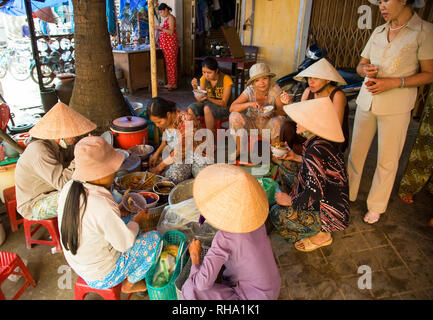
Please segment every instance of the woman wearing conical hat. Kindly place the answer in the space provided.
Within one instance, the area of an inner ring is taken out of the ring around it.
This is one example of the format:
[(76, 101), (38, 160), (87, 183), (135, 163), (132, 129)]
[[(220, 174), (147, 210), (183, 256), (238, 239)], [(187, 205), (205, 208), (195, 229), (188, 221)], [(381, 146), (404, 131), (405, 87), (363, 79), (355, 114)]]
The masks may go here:
[[(193, 187), (193, 195), (195, 204), (208, 223), (218, 229), (211, 246), (202, 260), (200, 258), (202, 252), (200, 241), (195, 240), (190, 244), (189, 251), (192, 264), (189, 277), (182, 287), (182, 295), (185, 300), (276, 300), (279, 296), (281, 280), (264, 223), (267, 219), (269, 208), (267, 197), (259, 182), (250, 174), (241, 168), (227, 164), (215, 164), (203, 169), (195, 179)], [(217, 283), (216, 280), (223, 266), (222, 281)]]
[(68, 161), (65, 156), (65, 150), (76, 143), (79, 136), (86, 134), (94, 130), (98, 126), (63, 103), (59, 102), (29, 131), (29, 135), (33, 138), (18, 160), (15, 172), (15, 179), (17, 210), (23, 217), (29, 220), (42, 220), (57, 216), (57, 209), (58, 191), (71, 179), (74, 168), (74, 161)]
[[(345, 140), (340, 146), (341, 151), (344, 153), (349, 143), (349, 131), (348, 118), (349, 110), (347, 100), (345, 94), (337, 85), (346, 85), (346, 82), (330, 62), (325, 58), (321, 59), (294, 77), (295, 80), (300, 81), (307, 82), (308, 86), (302, 96), (301, 101), (303, 101), (325, 97), (330, 97), (333, 103), (343, 130)], [(296, 124), (292, 121), (286, 121), (281, 129), (280, 136), (281, 141), (287, 142), (290, 148), (293, 148), (294, 144), (298, 143), (302, 144), (305, 140), (302, 136), (296, 135)]]
[(279, 192), (275, 195), (277, 204), (273, 206), (270, 212), (270, 219), (282, 237), (290, 243), (294, 243), (297, 250), (307, 252), (332, 243), (331, 233), (345, 229), (349, 224), (349, 209), (348, 180), (343, 155), (339, 149), (338, 144), (344, 141), (344, 137), (334, 105), (329, 97), (300, 102), (286, 106), (285, 111), (297, 125), (297, 134), (303, 134), (307, 139), (303, 145), (303, 155), (297, 157), (301, 164), (297, 178), (290, 194)]
[[(302, 96), (301, 101), (305, 101), (325, 97), (329, 97), (332, 101), (342, 128), (345, 140), (338, 145), (343, 154), (349, 145), (349, 126), (348, 121), (349, 107), (344, 92), (337, 86), (347, 84), (344, 80), (333, 66), (325, 57), (321, 59), (294, 77), (294, 80), (308, 82), (308, 86)], [(299, 163), (293, 161), (296, 156), (294, 149), (299, 153), (302, 145), (306, 140), (302, 133), (297, 135), (296, 130), (296, 122), (289, 120), (282, 125), (280, 133), (280, 138), (281, 142), (285, 143), (292, 149), (280, 159), (273, 158), (273, 161), (279, 165), (278, 171), (285, 185), (292, 185), (299, 169)]]

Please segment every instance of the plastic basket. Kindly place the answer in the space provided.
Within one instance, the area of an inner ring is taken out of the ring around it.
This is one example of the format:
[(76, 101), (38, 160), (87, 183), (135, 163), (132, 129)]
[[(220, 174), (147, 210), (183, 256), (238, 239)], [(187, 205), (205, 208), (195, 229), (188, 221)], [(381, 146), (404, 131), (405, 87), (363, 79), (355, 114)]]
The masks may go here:
[[(190, 273), (190, 271), (192, 264), (192, 263), (188, 253), (187, 255), (189, 244), (188, 246), (184, 252), (185, 257), (182, 257), (181, 262), (181, 268), (180, 272), (178, 276), (175, 280), (175, 285), (177, 297), (178, 300), (183, 300), (182, 291), (182, 287), (188, 278)], [(203, 247), (202, 250), (200, 257), (200, 263), (202, 263), (205, 255), (206, 255), (209, 249), (208, 247)], [(187, 263), (183, 262), (188, 258), (186, 262)]]
[(168, 245), (175, 245), (179, 246), (179, 251), (177, 256), (175, 270), (168, 284), (163, 287), (153, 287), (152, 285), (154, 273), (157, 266), (157, 260), (159, 259), (159, 255), (155, 255), (154, 260), (152, 266), (146, 274), (145, 279), (149, 296), (149, 300), (177, 300), (176, 288), (174, 282), (180, 272), (181, 266), (180, 260), (182, 259), (184, 251), (185, 251), (186, 239), (185, 235), (181, 232), (177, 231), (167, 231), (163, 236), (161, 249)]

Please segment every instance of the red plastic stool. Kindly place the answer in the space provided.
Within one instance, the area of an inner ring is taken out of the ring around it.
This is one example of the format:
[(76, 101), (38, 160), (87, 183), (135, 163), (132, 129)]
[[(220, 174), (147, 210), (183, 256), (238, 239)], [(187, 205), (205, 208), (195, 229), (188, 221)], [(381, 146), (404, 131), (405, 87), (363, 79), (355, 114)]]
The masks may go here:
[[(223, 119), (215, 119), (215, 129), (226, 129), (221, 125), (225, 122), (228, 122), (229, 120), (229, 118), (225, 118)], [(206, 127), (204, 116), (199, 116), (198, 120), (199, 120), (201, 127), (204, 128)]]
[[(12, 274), (17, 275), (23, 276), (26, 280), (22, 287), (19, 290), (11, 300), (16, 300), (19, 298), (29, 285), (36, 286), (36, 282), (35, 281), (24, 264), (21, 259), (17, 254), (13, 253), (6, 252), (0, 251), (0, 284)], [(0, 300), (6, 300), (6, 299), (0, 287)], [(18, 266), (21, 270), (21, 272), (16, 272), (14, 271)]]
[(13, 231), (14, 232), (18, 230), (18, 225), (22, 223), (23, 223), (23, 219), (17, 219), (17, 212), (16, 208), (17, 206), (16, 199), (15, 186), (11, 187), (10, 187), (3, 190), (4, 202), (6, 207), (6, 211), (9, 217), (12, 232)]
[[(51, 246), (56, 247), (57, 252), (62, 252), (62, 250), (60, 242), (60, 238), (58, 228), (58, 222), (57, 217), (44, 220), (30, 220), (24, 219), (24, 230), (26, 241), (26, 245), (28, 249), (31, 249), (32, 244), (42, 244)], [(44, 226), (48, 230), (50, 235), (52, 239), (51, 241), (47, 240), (38, 240), (32, 239), (32, 236), (38, 231), (41, 226)], [(37, 224), (36, 228), (32, 232), (31, 228), (33, 224)]]
[[(121, 288), (122, 282), (114, 287), (106, 289), (97, 289), (89, 287), (85, 281), (80, 277), (78, 277), (75, 283), (75, 300), (84, 300), (85, 296), (90, 292), (95, 293), (99, 295), (105, 299), (103, 300), (121, 300)], [(128, 295), (127, 300), (129, 300), (132, 295), (132, 293)]]

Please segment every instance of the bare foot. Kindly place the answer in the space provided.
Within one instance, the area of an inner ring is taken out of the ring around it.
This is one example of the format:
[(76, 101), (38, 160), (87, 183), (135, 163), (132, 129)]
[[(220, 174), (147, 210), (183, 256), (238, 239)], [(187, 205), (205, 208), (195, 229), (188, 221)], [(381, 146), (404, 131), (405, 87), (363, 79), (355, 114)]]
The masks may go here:
[[(313, 245), (315, 246), (319, 246), (327, 242), (331, 239), (331, 234), (329, 233), (319, 232), (319, 233), (309, 238), (308, 238)], [(295, 246), (298, 248), (302, 250), (305, 250), (305, 247), (303, 242), (302, 240), (297, 242), (296, 241)]]
[(124, 293), (131, 293), (147, 291), (147, 287), (144, 279), (136, 283), (132, 283), (127, 280), (126, 278), (122, 284), (121, 291)]

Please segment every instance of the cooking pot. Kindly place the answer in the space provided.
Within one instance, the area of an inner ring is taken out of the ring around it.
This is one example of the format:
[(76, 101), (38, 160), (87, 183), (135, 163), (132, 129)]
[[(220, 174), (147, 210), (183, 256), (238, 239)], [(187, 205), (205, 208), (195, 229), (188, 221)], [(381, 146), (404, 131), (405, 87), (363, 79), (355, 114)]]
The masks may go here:
[(125, 116), (113, 120), (111, 124), (110, 129), (113, 133), (114, 139), (114, 146), (126, 150), (134, 146), (144, 144), (148, 141), (148, 133), (147, 122), (144, 118), (132, 116)]

